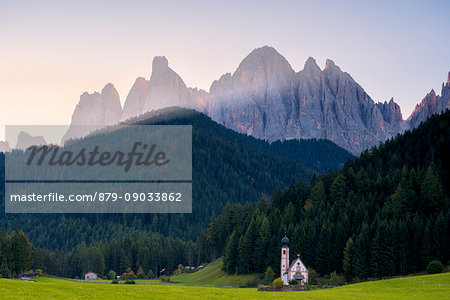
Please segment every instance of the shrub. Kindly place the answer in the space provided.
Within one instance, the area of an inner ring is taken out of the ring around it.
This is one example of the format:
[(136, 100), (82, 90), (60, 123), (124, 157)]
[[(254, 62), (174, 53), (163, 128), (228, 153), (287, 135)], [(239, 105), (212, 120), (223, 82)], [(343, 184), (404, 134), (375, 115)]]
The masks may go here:
[(275, 278), (275, 273), (271, 267), (269, 266), (265, 272), (264, 277), (265, 278), (267, 283), (273, 282), (273, 281)]
[(281, 289), (283, 287), (284, 283), (280, 278), (278, 278), (274, 280), (272, 284), (275, 289)]
[(165, 275), (161, 275), (163, 276), (160, 276), (160, 280), (163, 282), (170, 282), (170, 277)]
[(135, 284), (135, 281), (133, 280), (127, 280), (126, 279), (125, 284)]
[(291, 285), (298, 285), (298, 281), (294, 279), (293, 279), (288, 282), (290, 286)]
[(2, 273), (1, 275), (0, 273), (0, 279), (4, 278), (3, 277)]
[(150, 268), (149, 270), (146, 277), (149, 279), (153, 279), (154, 278), (154, 274), (152, 270)]
[(111, 270), (110, 270), (107, 275), (107, 278), (110, 279), (116, 279), (116, 277), (117, 275), (115, 271)]
[(335, 271), (330, 274), (330, 280), (329, 282), (331, 286), (337, 286), (342, 284), (343, 282), (342, 278), (335, 272), (337, 271)]
[(432, 260), (428, 265), (426, 270), (428, 274), (432, 274), (441, 273), (444, 271), (445, 267), (439, 260)]
[(114, 280), (112, 280), (111, 284), (118, 284), (118, 282), (115, 278)]
[(177, 270), (174, 271), (174, 273), (175, 275), (180, 274), (182, 274), (184, 270), (184, 266), (181, 264), (179, 264)]
[(311, 269), (307, 270), (309, 271), (308, 276), (308, 278), (309, 284), (313, 285), (317, 285), (318, 283), (317, 278), (318, 280), (319, 275), (318, 274), (315, 270), (311, 268)]
[(258, 281), (255, 279), (251, 280), (250, 280), (246, 282), (245, 283), (245, 287), (257, 287), (258, 285)]
[(136, 274), (137, 278), (142, 279), (146, 278), (145, 277), (145, 274), (141, 266), (140, 265)]

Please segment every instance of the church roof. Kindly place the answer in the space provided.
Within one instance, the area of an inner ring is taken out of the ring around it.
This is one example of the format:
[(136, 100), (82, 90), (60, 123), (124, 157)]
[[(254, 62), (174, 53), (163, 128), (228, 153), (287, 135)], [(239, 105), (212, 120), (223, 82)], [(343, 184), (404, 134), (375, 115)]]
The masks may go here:
[(289, 240), (286, 235), (285, 235), (281, 241), (282, 244), (285, 245), (289, 244)]
[[(304, 265), (299, 256), (298, 257), (298, 258), (292, 262), (290, 266), (289, 265), (289, 270), (293, 268), (292, 267), (296, 264), (297, 260), (300, 261), (301, 264)], [(306, 272), (308, 272), (308, 270), (305, 266)]]

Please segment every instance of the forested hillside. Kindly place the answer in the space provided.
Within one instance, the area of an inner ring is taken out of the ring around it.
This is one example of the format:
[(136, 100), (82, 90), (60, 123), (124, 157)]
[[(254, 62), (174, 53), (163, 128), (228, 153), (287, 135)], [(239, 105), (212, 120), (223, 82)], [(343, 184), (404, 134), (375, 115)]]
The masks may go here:
[(263, 272), (269, 265), (275, 270), (279, 269), (279, 257), (280, 241), (286, 231), (290, 240), (291, 260), (298, 252), (308, 268), (312, 268), (322, 275), (335, 271), (344, 273), (348, 280), (404, 274), (424, 270), (430, 261), (437, 259), (446, 264), (450, 258), (450, 203), (449, 199), (450, 141), (450, 110), (440, 115), (435, 115), (412, 132), (408, 132), (364, 153), (356, 160), (347, 162), (342, 170), (314, 177), (310, 185), (301, 181), (283, 191), (277, 190), (270, 204), (262, 199), (253, 209), (239, 204), (225, 206), (221, 215), (212, 219), (207, 238), (214, 255), (219, 256), (224, 254), (224, 269), (229, 273)]
[[(330, 168), (340, 168), (351, 155), (331, 142), (318, 140), (281, 142), (270, 145), (263, 141), (237, 133), (214, 122), (208, 117), (192, 110), (169, 108), (149, 114), (131, 122), (135, 124), (193, 124), (193, 207), (192, 214), (56, 214), (4, 214), (4, 155), (0, 152), (1, 180), (0, 194), (2, 201), (0, 207), (0, 227), (8, 231), (23, 230), (36, 249), (56, 250), (50, 254), (47, 250), (35, 250), (37, 267), (41, 267), (60, 275), (69, 276), (79, 275), (79, 270), (88, 271), (94, 260), (104, 260), (105, 268), (120, 271), (124, 268), (137, 268), (140, 264), (156, 272), (161, 266), (170, 269), (176, 268), (178, 263), (191, 264), (199, 264), (211, 258), (211, 254), (206, 244), (205, 234), (212, 212), (219, 213), (227, 203), (256, 203), (263, 195), (270, 196), (277, 187), (286, 187), (300, 178), (306, 181), (310, 179), (314, 171), (321, 171)], [(87, 248), (103, 256), (96, 259), (83, 249)], [(74, 261), (83, 261), (83, 267), (79, 269), (79, 264)], [(115, 249), (114, 254), (110, 254), (109, 248)], [(113, 255), (116, 259), (110, 259), (107, 255)], [(199, 242), (194, 245), (189, 240)], [(170, 248), (178, 251), (162, 250)], [(100, 267), (100, 274), (102, 264), (97, 262)]]

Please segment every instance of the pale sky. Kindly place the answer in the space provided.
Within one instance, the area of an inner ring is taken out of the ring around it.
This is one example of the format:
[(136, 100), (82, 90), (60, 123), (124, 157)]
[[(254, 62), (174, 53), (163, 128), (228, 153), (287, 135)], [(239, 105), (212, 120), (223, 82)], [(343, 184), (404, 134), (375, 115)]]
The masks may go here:
[(226, 72), (233, 72), (244, 57), (254, 49), (266, 45), (272, 46), (288, 60), (295, 71), (301, 70), (308, 56), (314, 57), (322, 69), (327, 58), (331, 59), (358, 82), (376, 102), (389, 100), (392, 96), (401, 107), (404, 118), (408, 117), (416, 104), (433, 88), (440, 94), (441, 85), (450, 70), (450, 46), (449, 31), (450, 1), (380, 1), (124, 1), (16, 1), (0, 0), (0, 140), (4, 139), (4, 125), (55, 124), (69, 124), (74, 109), (82, 92), (100, 91), (106, 83), (112, 82), (120, 94), (122, 104), (137, 76), (150, 77), (153, 56), (164, 55), (169, 61), (169, 66), (179, 74), (188, 86), (208, 90), (212, 82)]

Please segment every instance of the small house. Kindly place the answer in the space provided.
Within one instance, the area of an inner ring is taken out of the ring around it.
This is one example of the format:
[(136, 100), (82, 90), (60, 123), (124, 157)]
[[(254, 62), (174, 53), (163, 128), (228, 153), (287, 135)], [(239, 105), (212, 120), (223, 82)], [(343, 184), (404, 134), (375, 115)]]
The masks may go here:
[(85, 273), (84, 276), (84, 280), (97, 280), (98, 278), (98, 274), (97, 274), (93, 272), (87, 272), (89, 273)]

